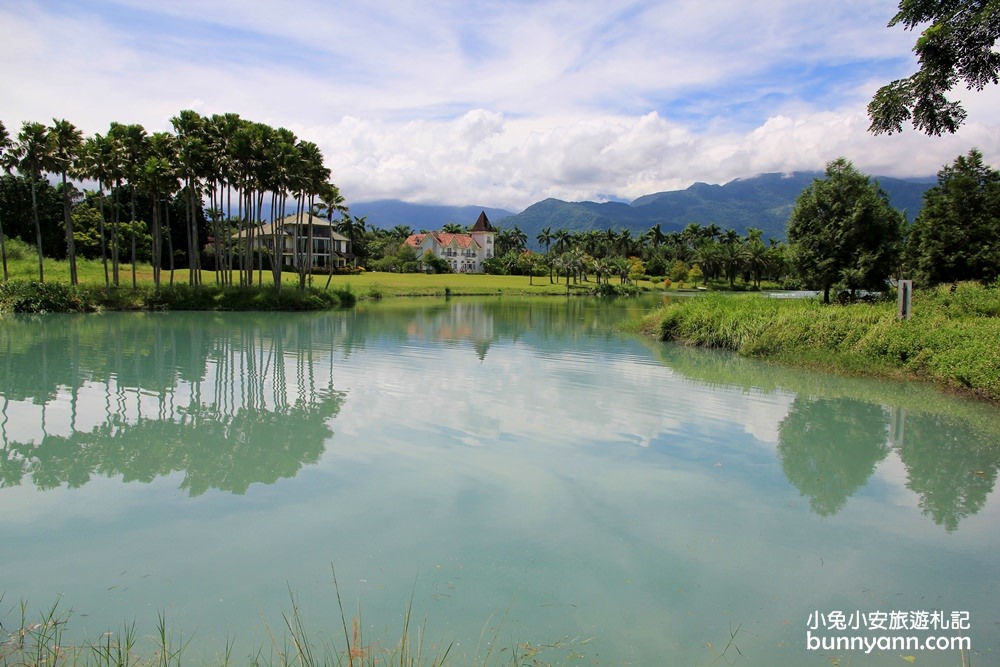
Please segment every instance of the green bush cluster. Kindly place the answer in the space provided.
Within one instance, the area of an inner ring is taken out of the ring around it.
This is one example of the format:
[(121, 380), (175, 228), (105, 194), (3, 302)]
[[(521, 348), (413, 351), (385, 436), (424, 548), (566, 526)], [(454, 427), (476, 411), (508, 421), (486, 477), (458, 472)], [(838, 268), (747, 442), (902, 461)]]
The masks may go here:
[(598, 284), (589, 291), (591, 295), (603, 297), (636, 296), (642, 293), (645, 290), (634, 284), (614, 284), (605, 282)]
[(62, 283), (43, 283), (27, 281), (11, 281), (0, 283), (0, 311), (20, 313), (75, 312), (84, 312), (97, 309), (95, 305), (78, 289)]
[(784, 300), (715, 295), (673, 303), (647, 319), (645, 328), (654, 330), (661, 339), (730, 350), (746, 356), (773, 358), (851, 372), (914, 377), (930, 380), (1000, 402), (1000, 290), (970, 283), (915, 293), (912, 320), (897, 320), (895, 302), (860, 303), (843, 306), (825, 306), (814, 300)]
[(109, 310), (290, 311), (323, 310), (353, 306), (357, 299), (349, 289), (333, 290), (283, 288), (278, 291), (270, 287), (254, 288), (223, 286), (205, 286), (193, 287), (185, 284), (162, 287), (158, 290), (151, 287), (141, 287), (137, 290), (120, 289), (109, 292), (99, 287), (72, 287), (63, 283), (43, 283), (24, 281), (0, 282), (0, 311), (23, 313), (71, 312), (88, 312)]

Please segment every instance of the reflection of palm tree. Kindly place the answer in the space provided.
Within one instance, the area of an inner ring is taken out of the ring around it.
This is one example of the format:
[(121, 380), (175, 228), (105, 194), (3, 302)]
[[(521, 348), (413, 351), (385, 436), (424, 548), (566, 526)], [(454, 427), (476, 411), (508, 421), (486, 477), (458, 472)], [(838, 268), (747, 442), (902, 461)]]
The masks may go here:
[[(5, 423), (8, 400), (33, 400), (46, 409), (66, 388), (75, 393), (82, 383), (104, 387), (106, 414), (102, 423), (88, 431), (76, 430), (72, 421), (68, 437), (45, 434), (40, 443), (17, 443), (5, 438), (0, 454), (0, 487), (19, 484), (27, 473), (39, 489), (83, 485), (95, 475), (121, 476), (125, 481), (148, 482), (177, 471), (186, 474), (182, 486), (195, 496), (211, 488), (242, 494), (252, 483), (272, 483), (280, 478), (294, 476), (301, 467), (318, 461), (331, 435), (330, 419), (337, 415), (345, 395), (333, 389), (332, 358), (332, 321), (310, 317), (286, 318), (278, 324), (253, 316), (230, 318), (236, 322), (224, 335), (200, 335), (200, 323), (182, 315), (169, 321), (158, 318), (106, 321), (81, 318), (57, 329), (37, 321), (23, 321), (3, 329), (11, 343), (0, 374), (0, 427)], [(140, 394), (159, 394), (160, 413), (152, 417), (141, 410)], [(294, 362), (298, 392), (290, 401), (280, 394), (291, 381), (285, 371)], [(202, 398), (199, 387), (203, 379), (215, 389), (215, 396)], [(297, 340), (308, 354), (284, 347), (287, 340)], [(176, 405), (181, 397), (188, 397), (187, 405)], [(81, 349), (88, 351), (85, 359), (77, 359)]]
[(799, 396), (795, 400), (788, 414), (780, 423), (778, 453), (786, 476), (809, 500), (812, 511), (825, 517), (838, 513), (852, 493), (865, 484), (877, 465), (888, 453), (888, 416), (881, 406), (848, 399), (815, 399)]

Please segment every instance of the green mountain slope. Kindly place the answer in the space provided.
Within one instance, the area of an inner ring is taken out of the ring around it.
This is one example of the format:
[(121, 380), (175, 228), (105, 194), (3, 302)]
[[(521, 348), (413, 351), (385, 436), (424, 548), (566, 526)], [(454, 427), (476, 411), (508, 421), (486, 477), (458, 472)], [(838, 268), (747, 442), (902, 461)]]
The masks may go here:
[[(684, 190), (651, 194), (636, 199), (631, 205), (622, 203), (566, 202), (555, 199), (548, 199), (530, 206), (521, 213), (496, 221), (506, 228), (516, 225), (526, 233), (532, 244), (539, 231), (544, 228), (584, 231), (592, 229), (630, 229), (636, 236), (658, 223), (664, 232), (679, 231), (692, 222), (704, 226), (715, 224), (724, 229), (734, 228), (743, 235), (748, 227), (763, 229), (765, 238), (784, 239), (786, 222), (800, 193), (823, 173), (817, 172), (797, 172), (790, 175), (766, 174), (721, 185), (697, 183)], [(912, 181), (881, 177), (876, 179), (886, 192), (893, 206), (905, 212), (910, 220), (918, 213), (922, 203), (923, 192), (933, 185), (932, 181)]]

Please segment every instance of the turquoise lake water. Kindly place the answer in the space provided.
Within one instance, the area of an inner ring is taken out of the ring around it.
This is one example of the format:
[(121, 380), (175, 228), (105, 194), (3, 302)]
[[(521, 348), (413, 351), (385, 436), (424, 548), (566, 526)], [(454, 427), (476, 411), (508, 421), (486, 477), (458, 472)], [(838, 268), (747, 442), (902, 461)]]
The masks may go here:
[[(188, 641), (187, 664), (210, 662), (232, 641), (237, 664), (259, 650), (271, 653), (295, 598), (311, 637), (343, 646), (343, 629), (333, 583), (335, 569), (348, 627), (356, 616), (367, 643), (397, 640), (406, 606), (424, 627), (426, 652), (453, 642), (450, 664), (463, 665), (540, 648), (543, 663), (593, 665), (908, 665), (962, 665), (959, 651), (809, 649), (807, 637), (864, 636), (969, 636), (972, 665), (1000, 664), (1000, 504), (994, 489), (1000, 462), (1000, 411), (942, 394), (929, 387), (825, 376), (619, 334), (611, 325), (655, 306), (653, 301), (422, 299), (363, 304), (355, 310), (320, 314), (203, 313), (68, 315), (0, 318), (0, 620), (6, 633), (16, 629), (22, 600), (39, 613), (57, 603), (72, 641), (93, 640), (134, 620), (146, 646), (162, 613), (173, 634)], [(840, 613), (865, 621), (893, 612), (905, 626), (931, 618), (968, 618), (970, 629), (837, 630), (823, 627)]]

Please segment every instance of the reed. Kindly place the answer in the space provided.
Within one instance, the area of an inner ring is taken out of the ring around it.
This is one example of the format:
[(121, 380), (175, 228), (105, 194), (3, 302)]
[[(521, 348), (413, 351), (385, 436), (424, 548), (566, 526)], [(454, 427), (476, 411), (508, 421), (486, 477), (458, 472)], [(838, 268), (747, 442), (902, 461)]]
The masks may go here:
[[(443, 667), (454, 663), (474, 667), (545, 667), (579, 661), (585, 657), (574, 649), (591, 641), (565, 639), (542, 645), (515, 643), (510, 651), (495, 652), (499, 629), (495, 629), (485, 655), (476, 654), (462, 663), (451, 662), (453, 643), (438, 649), (429, 649), (425, 640), (426, 620), (418, 626), (413, 623), (413, 595), (405, 606), (398, 639), (391, 641), (372, 640), (364, 636), (360, 610), (348, 620), (334, 574), (334, 584), (344, 643), (317, 642), (305, 621), (296, 595), (289, 589), (290, 610), (281, 614), (284, 627), (279, 633), (266, 626), (270, 646), (256, 649), (245, 659), (248, 667)], [(21, 601), (14, 620), (0, 626), (0, 667), (183, 667), (187, 651), (194, 637), (176, 634), (168, 625), (165, 613), (158, 612), (155, 632), (148, 646), (141, 646), (135, 622), (125, 623), (120, 629), (103, 633), (97, 641), (66, 644), (66, 628), (72, 613), (60, 611), (58, 601), (32, 623), (27, 603)], [(227, 638), (225, 652), (213, 662), (195, 661), (200, 667), (229, 667), (234, 664), (232, 640)], [(559, 655), (557, 664), (543, 660), (545, 652)]]

